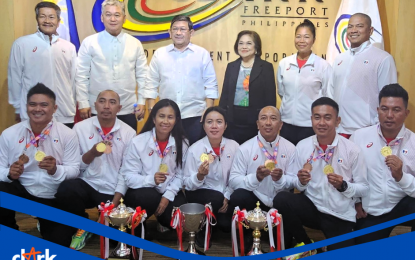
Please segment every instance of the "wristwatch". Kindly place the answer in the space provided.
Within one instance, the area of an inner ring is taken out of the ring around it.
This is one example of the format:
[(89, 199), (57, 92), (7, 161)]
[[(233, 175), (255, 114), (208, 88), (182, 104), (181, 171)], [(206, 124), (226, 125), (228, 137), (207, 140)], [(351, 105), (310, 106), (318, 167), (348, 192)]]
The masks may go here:
[(347, 190), (348, 186), (347, 182), (343, 180), (342, 184), (340, 188), (341, 189), (336, 189), (340, 192), (343, 192)]

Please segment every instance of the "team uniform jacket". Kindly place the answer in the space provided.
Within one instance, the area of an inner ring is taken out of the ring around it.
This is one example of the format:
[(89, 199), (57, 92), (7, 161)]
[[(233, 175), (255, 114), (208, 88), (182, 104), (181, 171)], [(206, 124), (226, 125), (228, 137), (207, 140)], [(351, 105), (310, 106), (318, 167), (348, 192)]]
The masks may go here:
[[(79, 174), (80, 163), (81, 159), (80, 156), (78, 139), (75, 132), (71, 129), (54, 119), (50, 133), (45, 140), (40, 140), (38, 149), (32, 145), (27, 149), (26, 154), (29, 158), (29, 162), (25, 164), (23, 174), (20, 176), (19, 181), (31, 195), (41, 198), (53, 199), (56, 192), (61, 182), (68, 179), (75, 179)], [(23, 152), (25, 147), (30, 141), (30, 137), (33, 136), (29, 120), (25, 120), (4, 130), (0, 137), (0, 181), (5, 182), (12, 182), (7, 177), (11, 165), (19, 159)], [(53, 176), (49, 175), (47, 171), (38, 167), (38, 163), (34, 157), (37, 150), (43, 151), (48, 156), (53, 156), (56, 160), (57, 170)]]
[[(117, 192), (121, 193), (124, 195), (127, 189), (124, 179), (119, 172), (122, 162), (124, 151), (136, 133), (131, 127), (117, 118), (111, 131), (114, 135), (112, 141), (112, 152), (109, 154), (102, 154), (101, 156), (97, 157), (88, 165), (81, 160), (81, 171), (80, 178), (86, 182), (98, 192), (111, 195)], [(103, 140), (97, 129), (97, 128), (102, 129), (96, 116), (87, 119), (75, 124), (74, 129), (76, 132), (79, 139), (81, 156), (87, 152), (96, 144), (103, 141)]]
[[(184, 169), (184, 185), (187, 190), (208, 189), (215, 190), (223, 193), (226, 198), (230, 200), (230, 195), (233, 191), (228, 187), (228, 183), (230, 171), (234, 157), (238, 149), (239, 144), (233, 140), (229, 139), (223, 137), (220, 146), (220, 155), (216, 155), (211, 146), (207, 136), (196, 142), (189, 148)], [(201, 181), (198, 180), (197, 175), (199, 167), (202, 163), (200, 157), (203, 153), (212, 154), (215, 156), (214, 162), (209, 165), (209, 174)]]
[[(171, 146), (172, 147), (169, 152), (164, 158), (160, 158), (157, 152), (155, 144), (152, 136), (153, 132), (155, 135), (155, 127), (153, 130), (141, 134), (133, 138), (126, 150), (124, 154), (123, 163), (121, 168), (121, 172), (126, 182), (127, 188), (136, 189), (147, 187), (153, 187), (166, 198), (173, 202), (179, 190), (182, 189), (183, 183), (183, 173), (181, 168), (176, 166), (176, 153), (175, 139), (170, 135), (166, 149)], [(168, 165), (168, 172), (169, 174), (165, 182), (158, 185), (155, 184), (154, 177), (155, 173), (158, 172), (161, 163)], [(188, 147), (183, 140), (183, 166), (186, 157), (187, 149)]]
[[(358, 130), (352, 135), (351, 140), (357, 144), (361, 149), (366, 160), (367, 169), (370, 192), (362, 198), (362, 202), (364, 210), (371, 215), (378, 216), (388, 213), (398, 204), (400, 200), (406, 196), (415, 197), (415, 136), (413, 132), (403, 126), (396, 139), (392, 140), (389, 145), (394, 155), (398, 156), (403, 161), (403, 178), (398, 182), (395, 181), (390, 170), (385, 162), (385, 158), (380, 151), (382, 147), (386, 146), (386, 140), (383, 136), (378, 124), (373, 126)], [(398, 140), (400, 142), (395, 145)]]
[[(272, 207), (274, 198), (278, 192), (282, 190), (281, 178), (278, 182), (273, 181), (271, 176), (266, 176), (260, 183), (256, 176), (257, 168), (265, 163), (267, 159), (260, 147), (257, 140), (257, 135), (240, 146), (233, 163), (229, 179), (229, 187), (233, 190), (241, 188), (251, 191), (267, 206)], [(271, 143), (266, 142), (258, 131), (258, 137), (268, 152), (273, 156), (274, 148), (279, 143), (276, 168), (282, 169), (284, 175), (288, 169), (288, 166), (293, 162), (295, 150), (295, 146), (287, 140), (279, 136)]]

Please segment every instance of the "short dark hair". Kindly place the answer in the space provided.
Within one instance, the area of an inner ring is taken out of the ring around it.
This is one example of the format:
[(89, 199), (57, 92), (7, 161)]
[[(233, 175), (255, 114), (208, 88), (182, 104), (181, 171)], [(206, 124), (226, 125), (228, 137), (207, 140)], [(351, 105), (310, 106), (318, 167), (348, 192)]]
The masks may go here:
[(175, 140), (176, 152), (177, 152), (176, 159), (176, 165), (182, 167), (183, 149), (183, 140), (187, 143), (185, 139), (185, 133), (183, 128), (180, 110), (177, 104), (173, 100), (167, 99), (161, 99), (156, 103), (151, 111), (149, 116), (140, 133), (141, 134), (150, 131), (155, 127), (154, 120), (158, 111), (165, 107), (172, 107), (175, 112), (176, 119), (175, 124), (171, 132), (171, 134)]
[(42, 94), (47, 96), (53, 100), (55, 103), (56, 101), (56, 96), (54, 92), (49, 88), (42, 83), (38, 83), (28, 91), (27, 96), (27, 102), (29, 102), (30, 97), (31, 97), (36, 94)]
[(174, 17), (172, 18), (174, 19), (172, 19), (170, 28), (172, 28), (173, 24), (178, 21), (184, 21), (188, 23), (189, 30), (192, 30), (193, 28), (193, 23), (189, 17), (187, 16), (182, 15), (178, 15)]
[(262, 45), (260, 36), (254, 31), (248, 30), (244, 30), (240, 32), (239, 32), (237, 36), (237, 38), (234, 45), (234, 49), (235, 53), (239, 56), (238, 49), (238, 44), (240, 40), (240, 38), (244, 35), (249, 35), (252, 39), (255, 45), (256, 55), (260, 57), (262, 54)]
[(381, 91), (379, 93), (379, 105), (380, 103), (382, 98), (387, 97), (393, 97), (402, 98), (406, 109), (408, 107), (408, 103), (409, 99), (408, 93), (402, 86), (397, 83), (393, 83), (395, 84), (390, 84), (383, 87)]
[(203, 126), (206, 120), (206, 116), (210, 113), (213, 112), (217, 112), (221, 114), (223, 116), (224, 120), (224, 121), (227, 125), (227, 122), (226, 111), (222, 108), (218, 106), (213, 106), (206, 109), (203, 115), (202, 124)]
[(58, 20), (60, 20), (60, 18), (61, 10), (59, 6), (52, 2), (43, 2), (43, 1), (39, 3), (35, 6), (36, 19), (38, 18), (39, 14), (39, 9), (44, 8), (52, 8), (56, 11)]
[(310, 30), (312, 34), (314, 39), (316, 38), (316, 30), (314, 24), (309, 20), (308, 19), (304, 19), (303, 23), (302, 23), (298, 25), (297, 26), (295, 30), (295, 32), (296, 34), (299, 28), (303, 28), (304, 27), (309, 28), (309, 30)]
[(339, 114), (339, 107), (337, 103), (332, 99), (328, 97), (321, 97), (319, 98), (313, 102), (311, 108), (311, 112), (313, 112), (313, 108), (317, 106), (326, 105), (333, 107), (336, 111), (337, 115)]
[(367, 22), (370, 28), (372, 25), (372, 21), (369, 15), (362, 13), (357, 13), (353, 14), (350, 18), (352, 18), (354, 16), (360, 16), (364, 18)]

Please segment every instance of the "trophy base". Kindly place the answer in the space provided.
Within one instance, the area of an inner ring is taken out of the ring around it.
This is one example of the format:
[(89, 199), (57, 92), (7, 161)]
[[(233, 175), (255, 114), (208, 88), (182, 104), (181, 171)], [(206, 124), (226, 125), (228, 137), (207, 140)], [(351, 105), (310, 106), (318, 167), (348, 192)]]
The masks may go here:
[(115, 249), (111, 252), (109, 256), (106, 260), (116, 260), (125, 259), (129, 259), (132, 257), (132, 253), (131, 251), (132, 249), (125, 244), (123, 243), (119, 243)]
[(194, 247), (193, 248), (189, 246), (184, 252), (186, 252), (192, 254), (201, 255), (205, 255), (205, 253), (201, 251)]

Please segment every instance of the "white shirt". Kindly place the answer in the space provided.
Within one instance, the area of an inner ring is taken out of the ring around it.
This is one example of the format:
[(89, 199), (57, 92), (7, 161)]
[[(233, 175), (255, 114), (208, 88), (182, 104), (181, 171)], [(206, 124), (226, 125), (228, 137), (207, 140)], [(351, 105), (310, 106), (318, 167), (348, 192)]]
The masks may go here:
[(75, 114), (75, 90), (74, 85), (76, 66), (76, 50), (73, 44), (61, 38), (57, 35), (53, 35), (51, 42), (49, 37), (38, 30), (36, 33), (18, 38), (13, 44), (10, 55), (8, 70), (8, 81), (9, 103), (15, 108), (16, 114), (20, 114), (22, 120), (28, 119), (26, 108), (27, 98), (27, 94), (30, 89), (38, 83), (42, 83), (53, 91), (56, 96), (56, 103), (58, 108), (54, 116), (60, 123), (73, 123)]
[(77, 100), (79, 105), (79, 109), (91, 107), (92, 113), (96, 114), (94, 103), (99, 93), (102, 91), (110, 89), (118, 93), (121, 100), (120, 102), (123, 106), (119, 114), (124, 115), (134, 112), (134, 105), (137, 101), (136, 92), (137, 83), (139, 89), (143, 87), (145, 82), (145, 78), (148, 70), (146, 57), (141, 42), (129, 34), (122, 32), (115, 38), (105, 30), (85, 38), (79, 50), (78, 57), (78, 63), (76, 77)]
[[(233, 192), (228, 186), (229, 175), (233, 160), (239, 146), (239, 144), (233, 140), (223, 137), (220, 146), (220, 155), (215, 154), (207, 136), (192, 145), (188, 151), (184, 169), (184, 185), (187, 190), (208, 189), (219, 191), (224, 194), (225, 198), (230, 199), (230, 196)], [(202, 163), (199, 157), (204, 153), (215, 155), (215, 159), (213, 163), (209, 164), (209, 173), (201, 182), (197, 177), (198, 169)]]
[[(115, 123), (110, 133), (114, 133), (112, 141), (112, 152), (109, 154), (102, 154), (101, 156), (97, 157), (88, 165), (81, 160), (81, 171), (80, 178), (86, 182), (97, 191), (101, 193), (112, 195), (116, 192), (122, 193), (124, 195), (127, 189), (124, 179), (119, 172), (122, 162), (124, 151), (136, 133), (130, 126), (116, 118)], [(87, 119), (75, 124), (74, 129), (78, 137), (80, 145), (80, 150), (81, 156), (87, 152), (96, 144), (103, 141), (103, 140), (97, 129), (97, 127), (102, 130), (97, 117), (96, 116)]]
[[(272, 207), (274, 198), (279, 191), (283, 190), (281, 179), (277, 182), (273, 181), (271, 176), (266, 176), (260, 183), (256, 176), (257, 168), (265, 163), (267, 158), (259, 146), (257, 139), (257, 135), (244, 143), (240, 146), (233, 163), (229, 179), (229, 187), (234, 190), (241, 188), (251, 191), (268, 207)], [(270, 144), (258, 133), (258, 137), (268, 152), (273, 155), (275, 146), (279, 143), (276, 168), (282, 169), (284, 175), (288, 169), (289, 165), (293, 162), (295, 150), (295, 146), (289, 141), (278, 135), (276, 139)]]
[(203, 48), (190, 43), (184, 51), (180, 51), (175, 48), (173, 44), (157, 49), (151, 60), (145, 86), (143, 89), (139, 89), (139, 94), (146, 99), (156, 99), (159, 95), (161, 99), (170, 99), (176, 102), (180, 109), (182, 118), (187, 118), (201, 116), (206, 107), (206, 98), (214, 99), (218, 99), (218, 87), (215, 72), (211, 58), (208, 52)]
[[(400, 200), (406, 196), (415, 197), (415, 136), (413, 132), (403, 126), (396, 139), (392, 140), (389, 145), (394, 155), (398, 156), (403, 161), (403, 178), (398, 182), (395, 181), (390, 170), (385, 163), (385, 157), (381, 155), (380, 151), (382, 147), (386, 146), (386, 142), (381, 131), (377, 125), (358, 130), (352, 135), (351, 140), (357, 144), (365, 157), (366, 161), (370, 191), (367, 195), (362, 197), (362, 202), (364, 210), (371, 215), (378, 216), (388, 213), (398, 204)], [(399, 144), (394, 144), (399, 140)]]
[[(170, 152), (163, 158), (159, 158), (153, 138), (153, 134), (155, 134), (155, 127), (153, 130), (140, 134), (132, 139), (132, 141), (128, 146), (124, 154), (124, 160), (120, 171), (124, 178), (128, 187), (132, 189), (137, 189), (146, 187), (150, 187), (154, 188), (166, 198), (170, 201), (173, 201), (179, 190), (181, 190), (183, 185), (183, 177), (182, 168), (176, 165), (176, 153), (175, 139), (170, 135), (166, 148), (171, 147)], [(169, 174), (165, 182), (158, 185), (155, 184), (154, 177), (155, 173), (158, 172), (161, 163), (166, 164), (167, 165)], [(183, 165), (186, 157), (187, 146), (183, 140)]]
[[(27, 149), (26, 154), (29, 158), (29, 162), (25, 164), (23, 173), (19, 179), (20, 182), (31, 195), (41, 198), (53, 199), (56, 192), (61, 182), (65, 180), (76, 178), (79, 174), (80, 160), (79, 146), (78, 139), (75, 132), (61, 123), (53, 120), (53, 124), (49, 134), (45, 140), (39, 140), (39, 149), (32, 145)], [(19, 156), (23, 154), (26, 144), (30, 143), (30, 136), (33, 136), (30, 125), (29, 120), (26, 120), (5, 129), (0, 137), (0, 181), (5, 182), (12, 182), (7, 177), (11, 165), (19, 159)], [(52, 176), (47, 173), (47, 171), (38, 167), (38, 162), (33, 158), (38, 149), (46, 154), (55, 158), (57, 167), (56, 173)]]
[(378, 95), (381, 89), (386, 85), (397, 82), (397, 73), (394, 61), (392, 56), (386, 52), (375, 47), (368, 41), (356, 48), (353, 48), (337, 56), (333, 64), (333, 74), (330, 81), (327, 95), (339, 104), (339, 115), (342, 119), (337, 131), (340, 133), (351, 134), (358, 129), (376, 124), (378, 120), (377, 117)]
[(319, 145), (316, 134), (299, 142), (296, 147), (295, 159), (287, 174), (286, 178), (287, 188), (292, 188), (293, 186), (302, 192), (304, 191), (306, 196), (311, 200), (320, 212), (332, 215), (338, 218), (356, 223), (356, 211), (354, 206), (357, 197), (363, 196), (369, 192), (369, 186), (367, 180), (367, 175), (364, 158), (358, 146), (340, 135), (337, 134), (332, 144), (327, 146), (327, 151), (334, 147), (334, 152), (328, 163), (334, 168), (334, 173), (343, 177), (343, 180), (347, 182), (348, 187), (345, 192), (340, 192), (332, 185), (328, 181), (328, 177), (324, 174), (323, 169), (327, 164), (324, 159), (318, 159), (312, 163), (311, 179), (307, 185), (303, 186), (300, 182), (297, 176), (298, 171), (301, 170), (314, 151), (314, 158), (318, 157), (318, 149), (322, 150)]
[(277, 75), (277, 81), (278, 93), (282, 101), (280, 110), (282, 121), (289, 124), (304, 127), (311, 127), (311, 106), (314, 101), (325, 94), (327, 90), (327, 88), (332, 71), (331, 67), (328, 62), (312, 53), (300, 70), (297, 61), (297, 54), (292, 55), (281, 60), (279, 64)]

